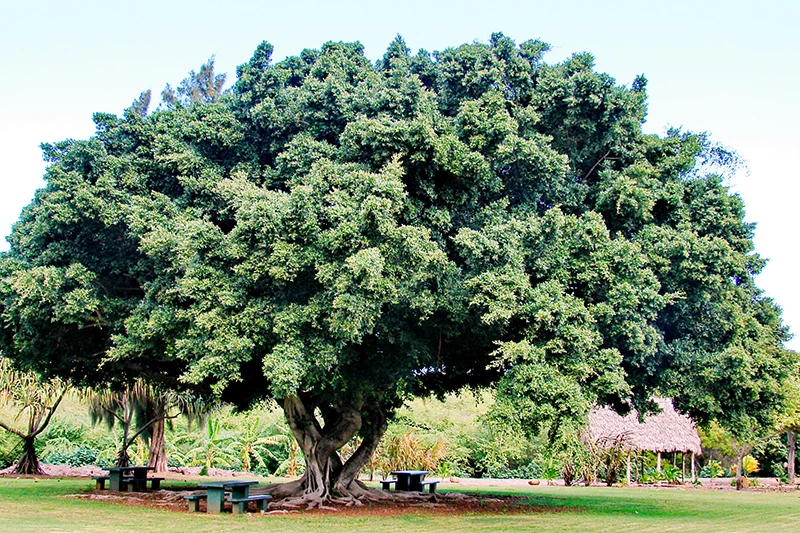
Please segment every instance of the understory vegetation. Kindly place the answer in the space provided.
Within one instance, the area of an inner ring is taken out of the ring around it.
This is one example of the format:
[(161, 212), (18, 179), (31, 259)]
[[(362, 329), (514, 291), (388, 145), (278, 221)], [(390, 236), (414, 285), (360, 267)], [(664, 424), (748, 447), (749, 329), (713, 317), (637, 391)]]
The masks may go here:
[[(554, 480), (561, 479), (570, 484), (625, 481), (628, 453), (618, 448), (584, 444), (567, 449), (553, 446), (545, 433), (533, 441), (498, 424), (491, 417), (492, 396), (488, 393), (463, 392), (443, 399), (415, 399), (400, 409), (374, 456), (361, 473), (362, 478), (379, 479), (395, 469), (416, 468), (428, 470), (440, 477), (476, 477)], [(274, 404), (265, 403), (247, 411), (237, 411), (230, 406), (219, 406), (200, 420), (175, 419), (167, 427), (165, 443), (169, 467), (200, 467), (202, 475), (212, 468), (251, 472), (256, 474), (295, 477), (305, 472), (304, 458), (286, 425), (282, 411)], [(120, 429), (91, 424), (87, 406), (78, 396), (68, 396), (48, 429), (37, 441), (37, 452), (43, 463), (105, 467), (113, 466), (119, 451)], [(729, 435), (717, 425), (700, 431), (705, 455), (698, 458), (697, 473), (704, 478), (732, 476), (737, 455)], [(655, 454), (631, 454), (632, 480), (642, 483), (691, 481), (690, 469), (679, 454), (664, 454), (661, 471), (657, 471)], [(786, 475), (786, 437), (776, 436), (765, 440), (744, 458), (746, 475), (782, 478)], [(4, 431), (0, 436), (0, 465), (7, 468), (20, 456), (20, 442)], [(133, 464), (147, 464), (149, 446), (143, 438), (137, 438), (128, 452)], [(342, 450), (345, 457), (359, 446), (355, 440)]]

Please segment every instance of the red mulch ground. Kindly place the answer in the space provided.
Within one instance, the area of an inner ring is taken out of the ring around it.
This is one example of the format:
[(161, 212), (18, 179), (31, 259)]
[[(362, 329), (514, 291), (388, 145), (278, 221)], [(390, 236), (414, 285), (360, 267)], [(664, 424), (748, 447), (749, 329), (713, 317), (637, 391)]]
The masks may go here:
[[(331, 504), (336, 510), (321, 509), (292, 511), (272, 511), (277, 513), (294, 512), (335, 514), (339, 516), (393, 516), (409, 514), (420, 514), (436, 516), (464, 514), (489, 513), (497, 514), (551, 512), (563, 510), (526, 505), (524, 497), (500, 496), (478, 496), (456, 497), (445, 495), (437, 495), (435, 501), (395, 501), (369, 502), (361, 506), (348, 506), (340, 504)], [(182, 496), (188, 492), (186, 488), (174, 491), (167, 489), (149, 493), (113, 493), (107, 490), (92, 490), (85, 493), (72, 495), (73, 497), (112, 502), (118, 504), (134, 506), (144, 506), (169, 510), (176, 512), (188, 512), (188, 505)], [(200, 511), (205, 512), (205, 502), (201, 502)], [(226, 511), (230, 511), (230, 507), (226, 507)]]

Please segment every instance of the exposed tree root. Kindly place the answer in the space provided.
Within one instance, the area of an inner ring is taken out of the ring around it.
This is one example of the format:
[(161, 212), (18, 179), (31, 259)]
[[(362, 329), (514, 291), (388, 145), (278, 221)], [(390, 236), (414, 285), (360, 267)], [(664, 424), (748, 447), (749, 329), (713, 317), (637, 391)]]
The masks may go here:
[(14, 471), (15, 474), (24, 475), (46, 475), (40, 466), (33, 442), (33, 438), (25, 441), (23, 453), (16, 464)]
[(268, 486), (264, 492), (274, 496), (269, 505), (269, 510), (337, 510), (336, 506), (345, 507), (361, 507), (368, 503), (390, 502), (412, 504), (439, 505), (442, 500), (463, 500), (471, 498), (462, 494), (453, 493), (444, 495), (421, 492), (409, 492), (387, 491), (371, 488), (360, 482), (351, 483), (350, 488), (338, 491), (335, 495), (322, 497), (316, 493), (304, 493), (301, 480), (290, 483)]

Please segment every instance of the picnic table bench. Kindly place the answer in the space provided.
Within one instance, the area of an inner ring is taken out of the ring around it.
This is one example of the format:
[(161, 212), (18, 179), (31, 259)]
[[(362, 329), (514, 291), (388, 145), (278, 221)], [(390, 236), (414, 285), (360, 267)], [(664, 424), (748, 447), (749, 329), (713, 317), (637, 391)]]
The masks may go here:
[(248, 504), (251, 502), (256, 502), (256, 507), (257, 511), (266, 511), (267, 500), (272, 499), (271, 495), (263, 494), (265, 495), (254, 495), (243, 498), (228, 498), (232, 505), (232, 514), (243, 514), (247, 509)]
[(127, 490), (131, 491), (142, 492), (147, 490), (147, 483), (150, 483), (151, 490), (160, 490), (160, 482), (166, 478), (158, 477), (152, 477), (138, 478), (131, 476), (124, 476), (122, 479), (123, 484), (127, 487)]
[[(249, 487), (258, 484), (258, 481), (235, 480), (228, 480), (226, 481), (199, 483), (198, 487), (206, 489), (207, 507), (207, 513), (218, 513), (223, 512), (226, 492), (230, 493), (229, 499), (232, 503), (234, 513), (239, 512), (244, 512), (249, 501), (256, 501), (258, 506), (263, 509), (266, 505), (266, 500), (272, 497), (267, 495), (257, 496), (249, 496)], [(184, 496), (189, 502), (190, 510), (196, 511), (199, 510), (199, 501), (203, 497), (200, 495)]]
[(429, 486), (429, 492), (431, 493), (435, 493), (436, 491), (436, 487), (439, 482), (439, 480), (427, 480), (425, 481), (421, 481), (420, 485), (422, 486), (421, 490), (424, 491), (424, 486)]
[(105, 476), (97, 476), (93, 477), (96, 483), (96, 490), (105, 490), (105, 482), (109, 481), (109, 490), (120, 491), (128, 490), (133, 491), (146, 491), (149, 482), (152, 490), (156, 490), (160, 489), (160, 482), (165, 478), (157, 477), (147, 477), (147, 471), (156, 469), (154, 467), (136, 466), (130, 466), (128, 467), (115, 467), (109, 468), (109, 475)]
[(200, 501), (207, 498), (207, 494), (206, 493), (202, 494), (194, 494), (183, 496), (188, 502), (190, 512), (199, 512), (199, 505)]
[(381, 481), (383, 490), (389, 490), (394, 483), (396, 491), (414, 491), (423, 492), (425, 486), (429, 486), (429, 492), (434, 493), (439, 480), (432, 480), (424, 481), (425, 476), (428, 474), (428, 471), (417, 471), (411, 470), (407, 471), (394, 471), (390, 473), (396, 477), (396, 479), (387, 479)]

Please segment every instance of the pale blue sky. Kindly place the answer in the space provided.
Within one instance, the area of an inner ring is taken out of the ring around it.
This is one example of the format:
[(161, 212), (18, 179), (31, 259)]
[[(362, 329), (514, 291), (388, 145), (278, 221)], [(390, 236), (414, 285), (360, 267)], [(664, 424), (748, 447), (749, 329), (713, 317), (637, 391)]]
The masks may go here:
[[(800, 151), (797, 54), (800, 42), (800, 1), (678, 0), (659, 2), (625, 0), (503, 1), (304, 2), (230, 1), (225, 2), (148, 0), (133, 2), (41, 0), (0, 7), (0, 68), (5, 80), (0, 89), (0, 232), (4, 237), (41, 182), (44, 167), (38, 147), (39, 142), (91, 136), (93, 111), (120, 113), (143, 90), (150, 88), (157, 95), (168, 81), (174, 85), (214, 53), (218, 72), (229, 72), (229, 86), (234, 80), (236, 66), (248, 60), (257, 44), (265, 39), (274, 45), (276, 60), (330, 40), (361, 41), (369, 58), (378, 59), (396, 34), (402, 34), (411, 49), (437, 50), (475, 40), (487, 41), (492, 32), (501, 31), (518, 42), (537, 37), (554, 46), (546, 59), (553, 63), (577, 51), (590, 51), (597, 59), (597, 68), (628, 85), (641, 72), (648, 78), (649, 113), (646, 131), (662, 133), (668, 125), (712, 133), (712, 138), (737, 150), (748, 161), (749, 171), (734, 178), (730, 184), (746, 200), (748, 221), (757, 222), (756, 249), (770, 261), (758, 284), (784, 308), (784, 319), (799, 336), (789, 346), (800, 350), (800, 292), (795, 273), (798, 256), (796, 203), (800, 189), (799, 165), (795, 160)], [(0, 250), (8, 249), (3, 239)]]

